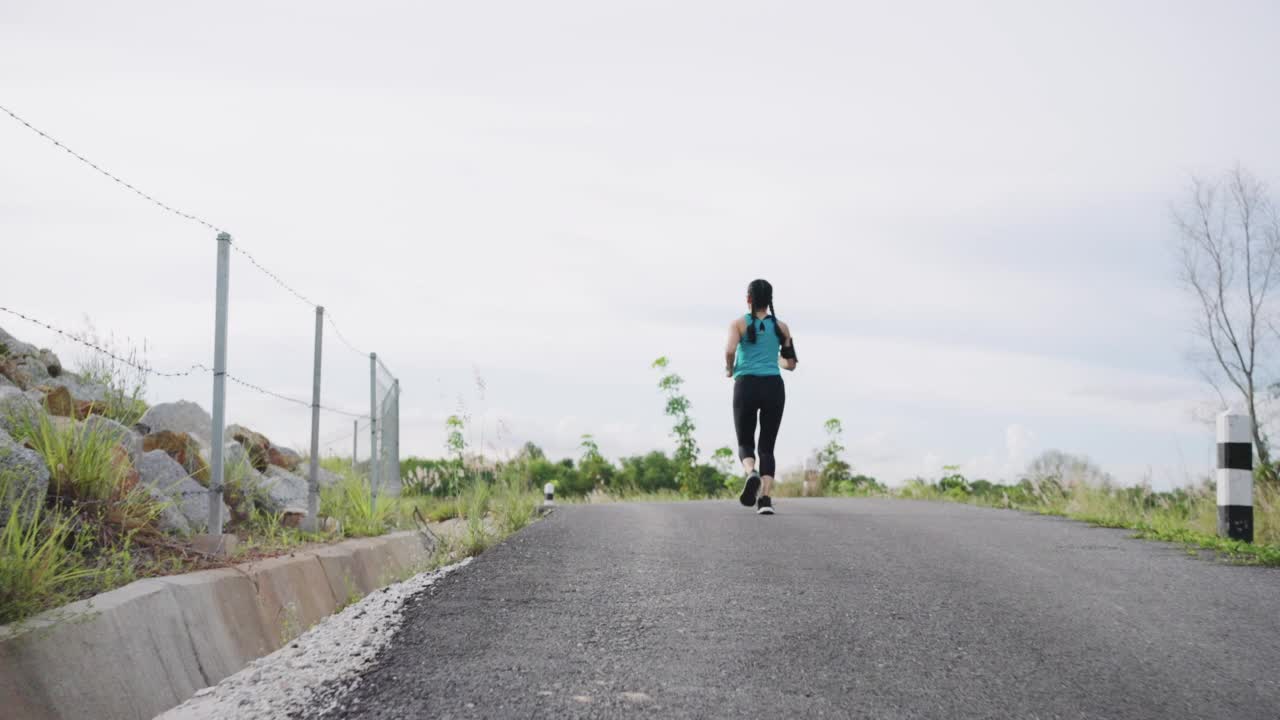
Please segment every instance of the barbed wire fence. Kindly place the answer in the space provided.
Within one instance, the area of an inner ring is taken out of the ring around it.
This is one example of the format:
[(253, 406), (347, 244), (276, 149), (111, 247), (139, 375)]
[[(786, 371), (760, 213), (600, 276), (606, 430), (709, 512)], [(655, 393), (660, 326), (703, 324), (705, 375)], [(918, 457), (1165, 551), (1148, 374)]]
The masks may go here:
[[(399, 491), (399, 381), (375, 352), (364, 352), (346, 337), (331, 313), (264, 265), (257, 257), (232, 239), (230, 232), (206, 219), (162, 201), (88, 159), (6, 107), (0, 106), (1, 112), (104, 177), (168, 213), (215, 233), (216, 259), (214, 355), (212, 366), (194, 362), (184, 369), (160, 370), (124, 357), (92, 341), (34, 316), (30, 311), (0, 306), (0, 313), (23, 320), (149, 376), (175, 379), (204, 373), (212, 380), (212, 436), (207, 531), (212, 536), (221, 536), (224, 524), (222, 513), (225, 480), (226, 380), (262, 396), (311, 410), (308, 508), (304, 528), (316, 529), (319, 510), (319, 458), (322, 445), (330, 450), (340, 443), (351, 442), (353, 469), (356, 465), (360, 437), (366, 428), (369, 432), (369, 471), (371, 503), (375, 503), (379, 494)], [(276, 391), (229, 372), (227, 359), (230, 256), (233, 251), (290, 296), (314, 310), (314, 357), (311, 400)], [(326, 325), (345, 349), (369, 359), (370, 408), (366, 414), (321, 403), (321, 386), (324, 351), (323, 336)], [(352, 420), (352, 430), (321, 440), (319, 434), (321, 412)]]

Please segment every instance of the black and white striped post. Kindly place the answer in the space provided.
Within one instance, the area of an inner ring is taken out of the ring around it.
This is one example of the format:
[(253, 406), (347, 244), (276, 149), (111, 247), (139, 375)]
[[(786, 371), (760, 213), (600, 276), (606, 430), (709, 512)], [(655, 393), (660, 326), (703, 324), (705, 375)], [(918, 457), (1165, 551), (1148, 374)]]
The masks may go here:
[(1253, 504), (1252, 500), (1253, 468), (1252, 425), (1249, 415), (1229, 410), (1220, 414), (1217, 419), (1217, 437), (1218, 461), (1217, 478), (1218, 536), (1251, 543), (1253, 539)]
[(544, 487), (544, 506), (549, 506), (554, 505), (554, 497), (555, 487), (553, 483), (549, 482)]

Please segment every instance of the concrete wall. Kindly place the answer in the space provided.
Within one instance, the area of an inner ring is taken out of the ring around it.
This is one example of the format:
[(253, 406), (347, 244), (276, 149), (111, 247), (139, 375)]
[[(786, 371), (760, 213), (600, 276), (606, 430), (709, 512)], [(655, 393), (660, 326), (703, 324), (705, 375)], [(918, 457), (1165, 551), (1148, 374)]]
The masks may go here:
[(351, 600), (385, 586), (426, 558), (418, 533), (406, 532), (375, 538), (354, 540), (231, 568), (140, 581), (16, 625), (0, 627), (0, 720), (66, 720), (91, 717), (97, 720), (147, 720), (243, 668), (247, 663), (276, 649)]

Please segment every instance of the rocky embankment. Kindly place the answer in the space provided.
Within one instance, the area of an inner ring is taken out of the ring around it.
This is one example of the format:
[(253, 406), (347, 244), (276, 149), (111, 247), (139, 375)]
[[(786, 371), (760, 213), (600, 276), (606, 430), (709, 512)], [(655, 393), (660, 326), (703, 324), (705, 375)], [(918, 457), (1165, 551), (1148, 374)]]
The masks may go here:
[[(33, 432), (57, 433), (75, 443), (110, 444), (109, 462), (114, 463), (128, 493), (135, 488), (148, 493), (163, 507), (156, 521), (162, 531), (182, 536), (206, 531), (212, 433), (212, 416), (195, 402), (179, 401), (145, 407), (114, 388), (68, 370), (53, 352), (24, 343), (0, 329), (0, 526), (7, 522), (15, 506), (23, 513), (30, 513), (50, 492), (51, 469), (31, 437)], [(282, 514), (287, 524), (301, 519), (307, 505), (308, 485), (300, 453), (272, 443), (267, 437), (239, 424), (226, 427), (224, 517), (234, 522), (248, 520), (254, 511)], [(337, 475), (321, 470), (320, 481), (324, 487), (338, 481)]]

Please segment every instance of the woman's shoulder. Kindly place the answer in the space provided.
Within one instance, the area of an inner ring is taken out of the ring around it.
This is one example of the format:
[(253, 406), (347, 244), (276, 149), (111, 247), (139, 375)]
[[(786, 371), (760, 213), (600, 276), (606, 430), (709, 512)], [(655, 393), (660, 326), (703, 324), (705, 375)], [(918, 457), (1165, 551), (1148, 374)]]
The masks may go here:
[(789, 325), (785, 322), (775, 319), (778, 326), (787, 337), (791, 337), (791, 331)]

